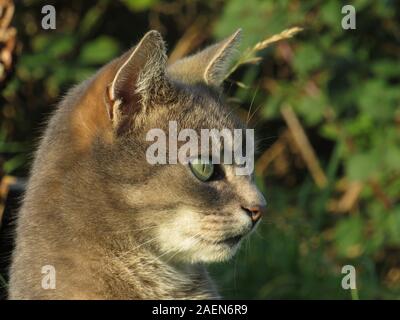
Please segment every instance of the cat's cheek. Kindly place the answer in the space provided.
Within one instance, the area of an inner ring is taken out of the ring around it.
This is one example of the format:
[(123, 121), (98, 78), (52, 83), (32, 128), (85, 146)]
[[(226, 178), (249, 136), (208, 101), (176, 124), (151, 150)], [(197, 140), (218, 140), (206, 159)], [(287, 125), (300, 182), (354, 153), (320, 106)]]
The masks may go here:
[(240, 230), (239, 233), (246, 234), (250, 233), (252, 230), (252, 224), (251, 220), (247, 214), (241, 211), (235, 214), (235, 216), (237, 223), (238, 229)]
[(156, 235), (161, 251), (167, 252), (168, 251), (172, 252), (175, 251), (186, 252), (191, 250), (199, 242), (200, 232), (200, 214), (188, 208), (183, 208), (176, 211), (170, 221), (169, 221), (164, 224), (160, 224), (157, 230)]

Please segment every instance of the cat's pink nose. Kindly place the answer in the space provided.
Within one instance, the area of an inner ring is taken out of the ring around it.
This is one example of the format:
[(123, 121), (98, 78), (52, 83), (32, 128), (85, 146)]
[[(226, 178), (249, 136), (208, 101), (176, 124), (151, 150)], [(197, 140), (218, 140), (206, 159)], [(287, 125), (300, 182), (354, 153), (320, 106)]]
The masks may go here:
[(242, 207), (242, 209), (246, 211), (246, 212), (249, 216), (254, 224), (261, 218), (265, 210), (265, 206), (254, 206), (250, 207)]

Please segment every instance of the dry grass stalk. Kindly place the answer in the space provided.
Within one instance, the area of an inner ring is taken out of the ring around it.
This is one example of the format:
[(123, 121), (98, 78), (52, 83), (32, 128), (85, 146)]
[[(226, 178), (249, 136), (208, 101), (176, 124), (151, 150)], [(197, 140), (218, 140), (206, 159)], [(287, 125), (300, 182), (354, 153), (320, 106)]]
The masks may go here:
[(285, 131), (285, 132), (281, 134), (279, 138), (271, 147), (264, 151), (262, 155), (259, 158), (256, 164), (255, 171), (257, 175), (263, 175), (266, 170), (271, 163), (285, 150), (286, 146), (286, 139), (289, 131)]
[(310, 143), (308, 138), (299, 120), (294, 112), (290, 106), (286, 106), (281, 109), (282, 115), (286, 122), (294, 140), (316, 184), (321, 188), (325, 187), (327, 183), (327, 178), (320, 165), (317, 157), (313, 148)]
[(280, 41), (280, 40), (292, 38), (294, 35), (303, 30), (302, 28), (298, 27), (292, 27), (294, 28), (287, 29), (278, 34), (272, 36), (258, 43), (254, 46), (252, 50), (256, 52), (262, 50), (266, 48), (271, 44)]
[(363, 188), (363, 184), (360, 182), (354, 181), (352, 182), (348, 182), (344, 193), (341, 198), (337, 201), (334, 201), (330, 202), (328, 206), (330, 211), (331, 211), (339, 213), (345, 213), (350, 211), (354, 208), (358, 201), (360, 195)]
[(272, 44), (282, 40), (291, 38), (298, 33), (304, 29), (297, 27), (292, 27), (294, 28), (286, 29), (278, 34), (272, 36), (258, 43), (251, 48), (247, 48), (228, 72), (225, 78), (227, 78), (234, 72), (242, 65), (247, 64), (255, 64), (259, 62), (262, 58), (257, 56), (257, 53)]
[(9, 0), (0, 0), (0, 83), (5, 80), (12, 68), (12, 55), (14, 51), (16, 43), (16, 29), (10, 26), (14, 13), (14, 6), (13, 1)]
[(206, 40), (208, 32), (204, 32), (207, 28), (207, 20), (203, 17), (196, 20), (187, 30), (175, 46), (169, 57), (168, 62), (170, 64), (182, 58), (188, 54), (200, 45)]
[(3, 216), (4, 207), (7, 196), (10, 186), (10, 185), (14, 184), (17, 180), (15, 177), (11, 176), (5, 176), (1, 179), (0, 186), (0, 224), (1, 226), (2, 214)]

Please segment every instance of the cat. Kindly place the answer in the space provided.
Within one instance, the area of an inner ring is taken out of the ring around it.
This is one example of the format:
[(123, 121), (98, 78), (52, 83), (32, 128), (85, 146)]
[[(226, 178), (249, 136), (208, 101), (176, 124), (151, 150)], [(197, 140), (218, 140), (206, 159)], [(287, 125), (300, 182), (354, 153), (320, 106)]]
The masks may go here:
[(167, 132), (169, 121), (175, 121), (180, 128), (191, 128), (198, 131), (202, 128), (246, 128), (245, 124), (234, 115), (222, 98), (222, 84), (241, 34), (239, 29), (233, 35), (199, 52), (168, 65), (165, 44), (159, 32), (150, 30), (132, 49), (103, 67), (92, 77), (68, 92), (50, 119), (35, 156), (23, 202), (18, 214), (16, 232), (16, 247), (13, 253), (10, 271), (9, 299), (220, 299), (215, 285), (207, 274), (206, 264), (230, 259), (239, 247), (241, 239), (257, 227), (265, 207), (265, 199), (255, 185), (252, 175), (234, 175), (234, 164), (208, 165), (213, 174), (203, 179), (193, 172), (193, 166), (180, 164), (172, 165), (149, 164), (145, 156), (149, 143), (144, 137), (151, 128), (160, 128)]

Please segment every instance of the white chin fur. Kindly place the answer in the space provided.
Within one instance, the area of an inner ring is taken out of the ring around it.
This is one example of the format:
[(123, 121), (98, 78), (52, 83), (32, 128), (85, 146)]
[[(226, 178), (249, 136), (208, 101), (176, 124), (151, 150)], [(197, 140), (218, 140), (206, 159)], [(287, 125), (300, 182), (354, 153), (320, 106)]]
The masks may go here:
[(226, 261), (230, 259), (234, 256), (238, 249), (240, 245), (239, 243), (233, 246), (231, 246), (224, 244), (204, 244), (196, 245), (184, 251), (180, 249), (181, 253), (176, 255), (176, 258), (184, 262), (191, 263), (206, 263), (221, 262)]
[[(198, 217), (202, 216), (198, 213), (189, 209), (182, 209), (177, 212), (172, 223), (167, 226), (169, 227), (160, 226), (156, 235), (160, 248), (162, 252), (169, 252), (173, 259), (183, 261), (189, 263), (203, 263), (220, 262), (228, 260), (234, 255), (239, 247), (240, 242), (232, 246), (223, 243), (217, 244), (201, 240), (200, 232), (193, 231), (195, 230), (201, 230), (200, 226), (201, 222)], [(249, 222), (246, 219), (243, 224), (244, 226)]]
[(209, 249), (211, 250), (206, 250), (197, 252), (193, 255), (192, 256), (192, 262), (201, 262), (206, 263), (221, 262), (226, 261), (230, 259), (234, 256), (237, 251), (239, 247), (239, 244), (237, 244), (232, 247), (231, 247), (227, 245), (215, 245), (215, 248)]

